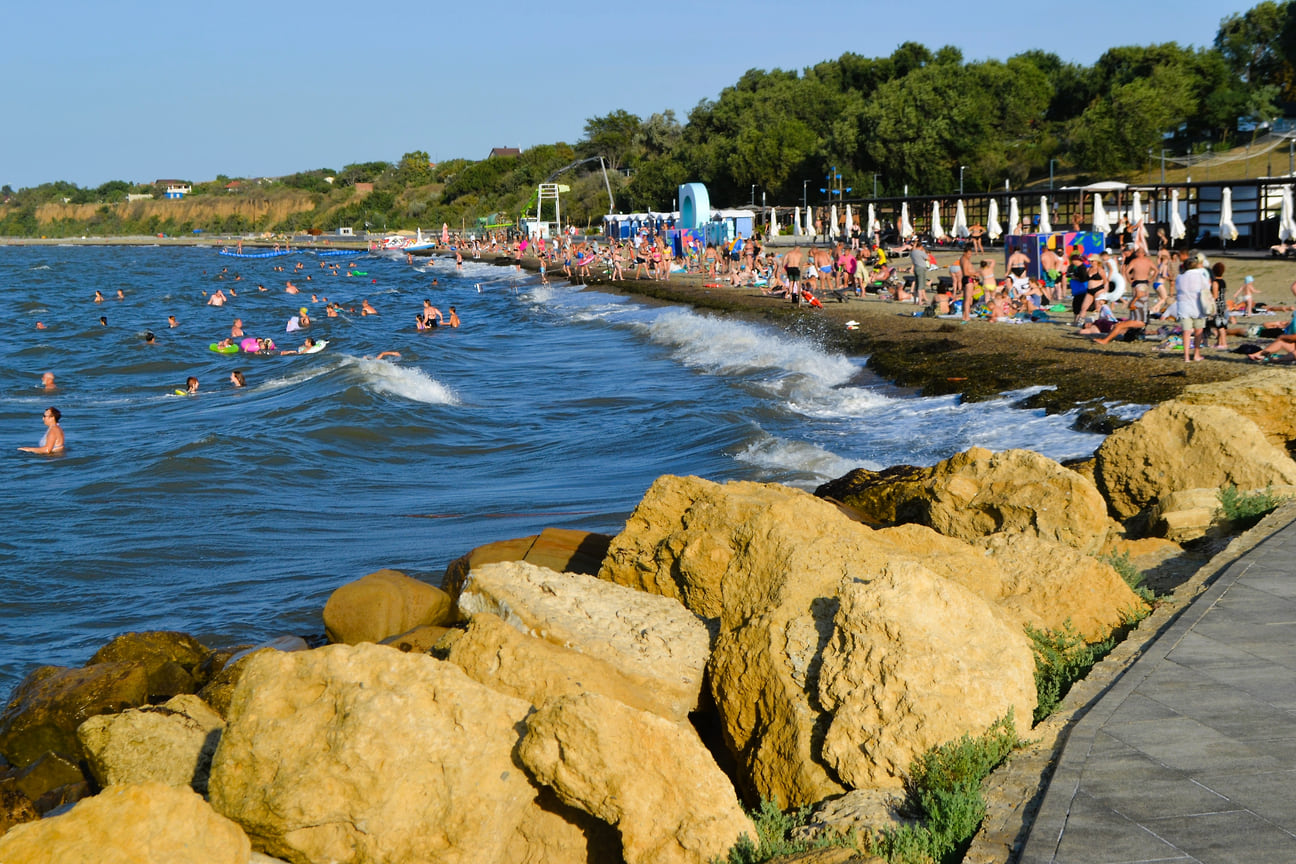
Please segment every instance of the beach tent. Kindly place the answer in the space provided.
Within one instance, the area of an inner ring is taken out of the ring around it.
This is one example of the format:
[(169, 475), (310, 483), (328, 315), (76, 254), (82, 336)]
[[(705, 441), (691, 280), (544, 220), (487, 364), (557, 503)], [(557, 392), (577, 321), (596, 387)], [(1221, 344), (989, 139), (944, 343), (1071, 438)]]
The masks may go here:
[(1132, 206), (1129, 219), (1130, 225), (1135, 225), (1144, 220), (1143, 209), (1141, 203), (1141, 193), (1136, 190), (1133, 194)]
[(853, 219), (852, 208), (850, 204), (847, 204), (845, 208), (845, 236), (848, 241), (851, 239), (853, 232)]
[(970, 231), (967, 222), (965, 207), (963, 200), (959, 199), (956, 205), (956, 211), (953, 226), (953, 233), (955, 237), (962, 239), (970, 236)]
[(1186, 227), (1179, 213), (1179, 190), (1172, 190), (1171, 207), (1169, 220), (1170, 224), (1170, 230), (1169, 234), (1172, 241), (1183, 239), (1186, 235)]
[(900, 240), (902, 241), (912, 234), (912, 228), (909, 218), (908, 206), (907, 202), (902, 202), (901, 211), (897, 228)]
[(1112, 228), (1107, 214), (1102, 201), (1102, 197), (1100, 193), (1094, 193), (1094, 209), (1092, 225), (1092, 230), (1097, 233), (1107, 234), (1111, 233)]
[(1219, 234), (1222, 244), (1227, 241), (1235, 241), (1239, 235), (1237, 229), (1233, 222), (1232, 209), (1232, 189), (1227, 187), (1222, 190), (1222, 198), (1219, 225)]
[(1052, 228), (1049, 220), (1047, 200), (1045, 196), (1041, 196), (1040, 199), (1039, 223), (1038, 232), (1043, 234), (1052, 233)]
[(1009, 207), (1009, 225), (1008, 234), (1015, 236), (1021, 234), (1021, 228), (1018, 201), (1015, 196), (1010, 198)]
[(800, 206), (796, 206), (794, 209), (793, 221), (792, 223), (794, 236), (801, 236), (803, 233), (801, 221), (801, 213)]
[(1279, 228), (1279, 241), (1290, 241), (1296, 237), (1296, 216), (1293, 212), (1293, 194), (1290, 186), (1284, 186), (1282, 192), (1282, 203)]
[(933, 201), (932, 206), (931, 228), (932, 238), (935, 240), (939, 240), (948, 236), (944, 230), (941, 220), (939, 202)]
[(1002, 228), (998, 221), (999, 217), (999, 208), (997, 199), (991, 198), (988, 206), (987, 233), (992, 242), (1003, 234)]

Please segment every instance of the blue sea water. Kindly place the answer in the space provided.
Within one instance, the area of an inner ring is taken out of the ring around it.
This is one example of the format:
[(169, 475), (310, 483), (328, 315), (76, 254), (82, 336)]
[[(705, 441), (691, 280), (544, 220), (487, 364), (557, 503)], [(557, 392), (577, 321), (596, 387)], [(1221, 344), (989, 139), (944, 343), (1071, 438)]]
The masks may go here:
[[(1102, 438), (1070, 428), (1075, 418), (1013, 408), (1021, 393), (978, 404), (906, 394), (867, 372), (864, 361), (758, 325), (556, 284), (476, 261), (408, 264), (403, 256), (225, 258), (206, 248), (0, 247), (0, 519), (0, 696), (37, 664), (82, 664), (101, 643), (126, 630), (177, 629), (214, 646), (323, 631), (319, 611), (336, 586), (389, 566), (438, 584), (447, 563), (475, 546), (556, 526), (615, 533), (652, 481), (663, 473), (781, 482), (807, 488), (861, 466), (932, 463), (970, 446), (1031, 448), (1057, 459), (1088, 455)], [(300, 345), (303, 333), (286, 334), (285, 324), (301, 305), (311, 309), (310, 335), (330, 341), (324, 352), (305, 356), (222, 356), (207, 349), (240, 317), (248, 334), (273, 337), (280, 348)], [(69, 450), (57, 458), (18, 453), (17, 447), (39, 443), (47, 405), (61, 409)], [(412, 325), (424, 299), (458, 310), (464, 326), (418, 333)], [(355, 309), (367, 298), (381, 314), (323, 317), (324, 297)], [(217, 287), (237, 293), (223, 309), (205, 304)], [(190, 374), (201, 380), (197, 396), (174, 395)], [(57, 375), (57, 392), (45, 393), (38, 381), (46, 370)], [(235, 368), (244, 371), (249, 386), (235, 390), (227, 380)], [(399, 361), (368, 359), (387, 349), (401, 352)], [(303, 293), (284, 293), (289, 278)]]

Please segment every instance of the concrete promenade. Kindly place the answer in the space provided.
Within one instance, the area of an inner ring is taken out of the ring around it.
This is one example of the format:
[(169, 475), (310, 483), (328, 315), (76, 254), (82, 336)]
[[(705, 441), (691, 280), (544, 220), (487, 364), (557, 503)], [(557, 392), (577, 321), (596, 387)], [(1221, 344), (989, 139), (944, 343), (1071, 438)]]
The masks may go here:
[(1018, 859), (1023, 864), (1105, 864), (1117, 862), (1296, 862), (1296, 522), (1290, 522), (1237, 559), (1162, 632), (1072, 728)]

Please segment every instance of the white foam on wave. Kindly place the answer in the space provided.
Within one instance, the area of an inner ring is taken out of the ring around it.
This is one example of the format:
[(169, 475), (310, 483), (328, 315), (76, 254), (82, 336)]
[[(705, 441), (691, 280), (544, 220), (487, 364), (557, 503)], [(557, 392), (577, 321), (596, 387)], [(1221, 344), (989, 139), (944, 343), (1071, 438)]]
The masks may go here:
[(346, 358), (360, 371), (366, 386), (377, 392), (427, 404), (459, 405), (460, 401), (455, 392), (420, 369), (367, 358)]
[(814, 479), (802, 481), (792, 478), (786, 480), (790, 485), (813, 488), (824, 480), (839, 477), (858, 467), (864, 467), (876, 470), (882, 467), (875, 463), (844, 458), (816, 444), (764, 435), (760, 439), (751, 443), (735, 456), (736, 460), (774, 473), (791, 472), (811, 474)]
[(668, 309), (657, 315), (647, 326), (649, 338), (656, 343), (672, 347), (675, 358), (687, 366), (718, 374), (731, 374), (765, 370), (802, 375), (825, 388), (847, 383), (859, 372), (858, 364), (841, 355), (830, 353), (808, 341), (775, 333), (747, 322), (713, 317), (679, 309)]

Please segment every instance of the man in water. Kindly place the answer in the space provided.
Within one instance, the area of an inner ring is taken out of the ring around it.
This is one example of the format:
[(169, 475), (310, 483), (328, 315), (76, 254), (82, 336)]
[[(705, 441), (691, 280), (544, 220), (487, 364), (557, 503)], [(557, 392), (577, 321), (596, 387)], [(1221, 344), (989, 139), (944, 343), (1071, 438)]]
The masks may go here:
[(240, 338), (244, 336), (243, 323), (241, 318), (235, 318), (230, 333), (230, 338)]
[(174, 315), (168, 315), (168, 322), (169, 328), (174, 328), (178, 326), (178, 324)]
[(279, 355), (292, 355), (310, 353), (316, 344), (315, 340), (311, 337), (306, 337), (305, 341), (301, 347), (297, 349), (282, 350)]
[(226, 296), (222, 290), (218, 289), (208, 300), (207, 305), (218, 306), (223, 306), (227, 300)]
[(19, 451), (47, 455), (62, 452), (65, 448), (65, 439), (63, 431), (59, 425), (61, 413), (56, 407), (49, 407), (44, 411), (43, 419), (47, 428), (40, 445), (36, 447), (19, 447)]
[(456, 328), (460, 326), (460, 320), (458, 315), (454, 306), (449, 306), (449, 316), (447, 322), (449, 327)]
[(45, 391), (53, 391), (57, 389), (55, 382), (55, 375), (51, 372), (45, 372), (42, 376), (42, 386)]

